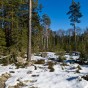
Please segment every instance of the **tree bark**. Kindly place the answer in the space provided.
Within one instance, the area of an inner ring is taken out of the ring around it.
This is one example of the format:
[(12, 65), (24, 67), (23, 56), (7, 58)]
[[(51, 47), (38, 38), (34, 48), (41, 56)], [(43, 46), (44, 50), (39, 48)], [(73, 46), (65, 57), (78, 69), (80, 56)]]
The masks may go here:
[(46, 50), (48, 50), (48, 25), (46, 25)]
[(47, 36), (47, 51), (48, 49), (48, 34)]
[(29, 0), (29, 22), (28, 35), (28, 45), (27, 49), (28, 47), (27, 54), (27, 61), (31, 61), (31, 35), (32, 23), (31, 25), (32, 17), (32, 0)]
[(74, 39), (76, 40), (74, 40), (75, 52), (77, 49), (76, 38), (76, 24), (74, 22)]

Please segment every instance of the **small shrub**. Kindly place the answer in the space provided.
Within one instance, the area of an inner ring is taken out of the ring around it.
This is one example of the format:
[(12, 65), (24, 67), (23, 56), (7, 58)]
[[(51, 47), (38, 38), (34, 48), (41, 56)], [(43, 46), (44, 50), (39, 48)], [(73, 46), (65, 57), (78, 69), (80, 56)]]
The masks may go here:
[(0, 65), (1, 63), (4, 67), (5, 66), (9, 64), (9, 58), (2, 58), (4, 59), (0, 59)]
[(15, 63), (17, 69), (21, 67), (23, 67), (21, 63)]
[(78, 64), (77, 68), (76, 73), (80, 73), (80, 70), (82, 70), (80, 66)]
[(54, 68), (50, 68), (50, 72), (54, 72)]
[(61, 56), (65, 55), (65, 51), (63, 49), (62, 51), (56, 52), (55, 56), (56, 55), (60, 55)]
[(77, 68), (76, 73), (80, 73), (79, 68), (78, 70)]
[(21, 82), (17, 83), (17, 86), (19, 86), (19, 88), (25, 86), (26, 86), (23, 82), (19, 81)]
[(54, 72), (54, 67), (53, 69), (54, 63), (52, 62), (48, 62), (48, 69), (50, 69), (50, 72)]
[(38, 81), (36, 80), (30, 80), (30, 83), (34, 83)]
[(9, 57), (9, 64), (16, 63), (17, 62), (17, 58), (15, 57), (16, 58), (11, 57), (10, 59)]
[(66, 60), (66, 58), (64, 57), (61, 58), (64, 60)]
[(27, 61), (26, 63), (19, 63), (21, 62), (17, 63), (19, 62), (15, 63), (15, 64), (18, 70), (18, 68), (24, 68), (28, 65)]
[(63, 62), (62, 64), (61, 62), (61, 66), (68, 66), (68, 64)]
[(88, 81), (88, 75), (84, 75), (86, 76), (82, 76), (83, 79)]
[(20, 82), (16, 84), (18, 85), (10, 86), (7, 88), (21, 88), (26, 86), (27, 85), (22, 82), (18, 80)]
[(54, 63), (50, 61), (49, 63), (48, 61), (48, 66), (53, 67), (54, 65)]
[(25, 52), (21, 52), (19, 53), (20, 57), (24, 58), (25, 56)]
[(66, 60), (66, 58), (62, 56), (59, 56), (58, 61), (60, 62), (64, 62), (62, 61)]
[(77, 68), (78, 70), (82, 70), (80, 66), (78, 64)]
[(64, 70), (64, 68), (65, 67), (61, 66), (62, 70)]
[(34, 62), (36, 63), (34, 64), (45, 64), (45, 60), (38, 60)]

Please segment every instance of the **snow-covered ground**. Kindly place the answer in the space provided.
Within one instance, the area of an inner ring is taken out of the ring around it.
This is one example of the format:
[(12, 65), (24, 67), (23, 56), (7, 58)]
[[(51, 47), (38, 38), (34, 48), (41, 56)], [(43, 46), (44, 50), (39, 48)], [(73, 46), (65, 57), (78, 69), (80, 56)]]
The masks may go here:
[(74, 56), (76, 55), (64, 55), (65, 58), (69, 60), (69, 59), (73, 58), (72, 59), (76, 60), (80, 58), (80, 55)]
[[(33, 88), (31, 87), (36, 88), (88, 88), (88, 81), (87, 81), (80, 77), (87, 74), (88, 74), (88, 68), (87, 64), (86, 66), (79, 66), (83, 69), (79, 71), (81, 72), (80, 73), (76, 73), (77, 68), (75, 68), (79, 65), (77, 64), (69, 64), (68, 66), (64, 66), (60, 65), (63, 63), (59, 63), (55, 65), (54, 66), (54, 70), (55, 68), (54, 72), (49, 72), (48, 66), (47, 65), (45, 66), (41, 64), (42, 65), (36, 65), (37, 69), (38, 70), (34, 70), (34, 66), (27, 67), (25, 68), (21, 68), (17, 69), (14, 65), (2, 66), (0, 64), (0, 75), (5, 74), (3, 73), (7, 73), (6, 72), (11, 74), (11, 77), (5, 82), (6, 86), (6, 88), (8, 88), (10, 86), (14, 86), (18, 83), (21, 82), (25, 84), (25, 85), (20, 88)], [(48, 52), (48, 56), (46, 57), (48, 57), (55, 58), (53, 57), (57, 58), (58, 57), (54, 54), (56, 53)], [(38, 59), (38, 56), (34, 56), (35, 59)], [(40, 60), (41, 59), (43, 58), (39, 56)]]

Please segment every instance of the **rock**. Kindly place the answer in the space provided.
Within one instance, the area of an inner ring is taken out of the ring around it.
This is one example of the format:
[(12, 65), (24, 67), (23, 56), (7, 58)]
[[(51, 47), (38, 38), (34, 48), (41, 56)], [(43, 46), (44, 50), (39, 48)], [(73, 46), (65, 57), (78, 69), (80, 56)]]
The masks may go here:
[(11, 73), (16, 73), (13, 71), (8, 71)]
[(32, 74), (32, 71), (28, 71), (27, 74)]
[(40, 75), (32, 75), (32, 77), (38, 77)]
[(4, 73), (6, 74), (2, 74), (0, 77), (0, 88), (5, 88), (5, 83), (8, 79), (9, 78), (12, 76), (8, 73)]

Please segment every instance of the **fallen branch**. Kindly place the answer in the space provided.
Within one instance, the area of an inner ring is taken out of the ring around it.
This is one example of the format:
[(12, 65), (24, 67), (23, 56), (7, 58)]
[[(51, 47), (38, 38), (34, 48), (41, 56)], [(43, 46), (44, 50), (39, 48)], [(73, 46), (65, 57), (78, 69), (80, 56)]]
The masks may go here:
[(3, 59), (11, 56), (11, 54), (6, 56), (1, 56), (0, 60), (1, 59)]

